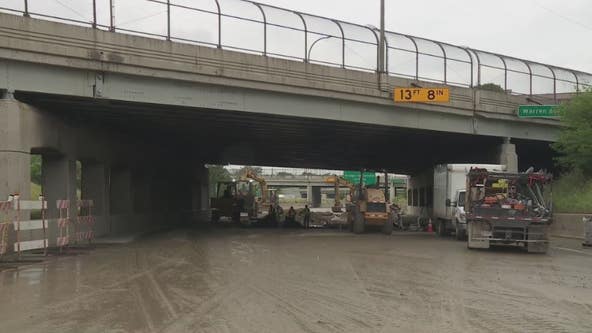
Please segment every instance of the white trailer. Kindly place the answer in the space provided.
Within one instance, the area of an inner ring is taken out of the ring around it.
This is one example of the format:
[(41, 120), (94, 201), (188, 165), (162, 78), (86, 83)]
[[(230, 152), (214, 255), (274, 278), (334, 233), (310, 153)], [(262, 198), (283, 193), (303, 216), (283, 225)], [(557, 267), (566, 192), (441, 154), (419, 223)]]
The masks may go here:
[(445, 164), (435, 166), (433, 180), (433, 197), (432, 220), (435, 225), (437, 233), (442, 237), (454, 232), (457, 240), (466, 240), (466, 217), (464, 209), (466, 189), (466, 176), (472, 168), (480, 168), (498, 172), (505, 172), (507, 168), (503, 165), (483, 164)]

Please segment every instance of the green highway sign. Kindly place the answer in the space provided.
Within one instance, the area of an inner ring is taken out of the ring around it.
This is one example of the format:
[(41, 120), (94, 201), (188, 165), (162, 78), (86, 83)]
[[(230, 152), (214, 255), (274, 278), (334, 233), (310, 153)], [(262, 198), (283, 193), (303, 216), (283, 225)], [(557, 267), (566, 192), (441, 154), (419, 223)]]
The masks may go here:
[(557, 105), (519, 105), (518, 116), (520, 118), (554, 118), (559, 116), (557, 109)]
[[(361, 172), (359, 171), (344, 171), (343, 178), (350, 182), (354, 184), (359, 184), (360, 180), (360, 176)], [(376, 173), (372, 172), (365, 172), (364, 175), (364, 181), (365, 185), (375, 185), (376, 183)]]

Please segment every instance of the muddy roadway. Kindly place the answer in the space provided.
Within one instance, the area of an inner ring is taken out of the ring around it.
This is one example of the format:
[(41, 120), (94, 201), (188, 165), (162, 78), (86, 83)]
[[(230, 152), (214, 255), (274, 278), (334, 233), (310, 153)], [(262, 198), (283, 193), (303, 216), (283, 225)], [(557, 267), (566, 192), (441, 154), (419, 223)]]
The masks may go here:
[(353, 235), (345, 232), (332, 231), (215, 229), (211, 230), (176, 230), (154, 235), (126, 244), (97, 246), (94, 250), (76, 255), (49, 258), (46, 262), (0, 271), (0, 332), (592, 332), (592, 252), (570, 249), (570, 244), (556, 243), (549, 255), (536, 255), (515, 251), (468, 251), (463, 243), (448, 239), (438, 239), (433, 234), (397, 233), (390, 237), (378, 234)]

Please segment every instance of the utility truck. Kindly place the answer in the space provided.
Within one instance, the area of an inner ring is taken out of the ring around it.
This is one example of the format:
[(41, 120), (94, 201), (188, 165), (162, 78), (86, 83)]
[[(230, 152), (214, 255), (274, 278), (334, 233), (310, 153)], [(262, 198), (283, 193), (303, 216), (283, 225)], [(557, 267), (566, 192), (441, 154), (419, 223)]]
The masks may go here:
[(466, 240), (466, 214), (464, 209), (466, 193), (466, 178), (471, 168), (481, 168), (501, 172), (506, 170), (505, 166), (501, 165), (477, 164), (443, 164), (435, 167), (433, 179), (433, 196), (432, 219), (438, 235), (443, 237), (453, 232), (457, 240)]
[(540, 253), (546, 253), (549, 247), (548, 230), (552, 220), (552, 207), (550, 186), (551, 176), (541, 171), (533, 172), (532, 168), (524, 173), (501, 173), (479, 168), (473, 168), (467, 176), (467, 193), (465, 203), (468, 239), (467, 245), (468, 249), (488, 248), (492, 245), (508, 245), (525, 247), (529, 252)]

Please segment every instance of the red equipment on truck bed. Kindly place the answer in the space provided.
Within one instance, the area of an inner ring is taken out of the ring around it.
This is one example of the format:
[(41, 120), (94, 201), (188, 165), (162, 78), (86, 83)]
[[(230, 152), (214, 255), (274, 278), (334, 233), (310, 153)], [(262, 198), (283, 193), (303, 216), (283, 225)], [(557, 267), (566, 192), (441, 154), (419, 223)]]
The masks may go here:
[(545, 190), (545, 186), (551, 183), (551, 176), (545, 172), (508, 173), (490, 172), (484, 169), (472, 169), (467, 176), (467, 199), (465, 203), (468, 227), (468, 248), (488, 248), (492, 245), (512, 245), (526, 247), (529, 252), (546, 252), (548, 248), (548, 227), (552, 220), (550, 190)]

